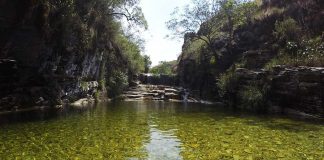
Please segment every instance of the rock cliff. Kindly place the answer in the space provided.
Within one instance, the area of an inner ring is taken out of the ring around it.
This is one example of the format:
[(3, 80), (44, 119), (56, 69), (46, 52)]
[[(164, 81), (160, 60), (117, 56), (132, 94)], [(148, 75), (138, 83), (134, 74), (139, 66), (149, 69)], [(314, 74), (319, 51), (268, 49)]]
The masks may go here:
[[(222, 101), (233, 107), (262, 112), (287, 108), (323, 117), (323, 111), (324, 107), (323, 102), (323, 80), (324, 52), (323, 21), (317, 18), (323, 15), (322, 9), (324, 5), (323, 1), (315, 0), (290, 0), (286, 1), (274, 0), (268, 0), (264, 1), (251, 1), (250, 5), (254, 2), (260, 3), (253, 8), (257, 10), (250, 17), (250, 21), (234, 25), (233, 36), (223, 36), (229, 33), (220, 26), (224, 25), (225, 27), (233, 23), (224, 18), (221, 18), (224, 22), (212, 27), (219, 32), (220, 36), (212, 34), (201, 35), (201, 34), (210, 32), (201, 26), (197, 33), (187, 33), (184, 37), (184, 42), (181, 55), (178, 58), (178, 64), (177, 69), (180, 85), (186, 88), (197, 91), (197, 95), (204, 99), (211, 99), (215, 101)], [(232, 9), (233, 17), (238, 14), (242, 13), (239, 7), (245, 8), (244, 4), (238, 4), (242, 1), (236, 1), (238, 5)], [(209, 43), (199, 42), (199, 36), (204, 38), (211, 36)], [(225, 17), (221, 12), (214, 14), (215, 18)], [(205, 22), (213, 22), (213, 18)]]
[[(284, 112), (288, 109), (294, 110), (323, 118), (324, 116), (324, 67), (307, 67), (303, 66), (297, 67), (275, 66), (272, 71), (260, 70), (250, 70), (243, 68), (236, 69), (234, 75), (236, 77), (235, 84), (232, 84), (234, 88), (230, 96), (231, 99), (226, 99), (232, 102), (236, 102), (235, 107), (257, 111), (278, 112)], [(257, 95), (261, 93), (261, 99), (254, 99), (259, 96)], [(261, 103), (254, 106), (252, 105), (255, 103)]]
[(66, 1), (52, 0), (48, 1), (28, 0), (0, 0), (0, 110), (6, 110), (19, 109), (32, 106), (48, 106), (59, 105), (72, 102), (82, 98), (92, 98), (106, 92), (107, 79), (115, 78), (111, 71), (119, 71), (124, 74), (133, 73), (129, 68), (130, 65), (115, 39), (117, 32), (119, 33), (117, 23), (109, 13), (111, 8), (101, 7), (108, 4), (100, 4), (105, 1), (98, 0), (90, 2), (81, 0), (73, 1)]

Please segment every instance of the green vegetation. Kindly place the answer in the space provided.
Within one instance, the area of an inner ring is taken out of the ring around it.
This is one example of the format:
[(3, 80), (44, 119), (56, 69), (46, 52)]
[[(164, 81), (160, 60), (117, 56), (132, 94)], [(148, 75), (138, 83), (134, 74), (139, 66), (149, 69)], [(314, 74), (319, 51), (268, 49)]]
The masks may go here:
[[(284, 44), (279, 50), (279, 55), (273, 59), (269, 61), (270, 62), (264, 67), (270, 70), (273, 66), (277, 65), (300, 66), (324, 66), (324, 42), (322, 37), (318, 36), (310, 39), (308, 35), (304, 35), (301, 27), (297, 23), (293, 18), (289, 18), (282, 21), (277, 21), (275, 25), (275, 29), (274, 34), (280, 43)], [(279, 45), (276, 46), (279, 47)]]
[(235, 0), (218, 0), (214, 1), (202, 0), (194, 0), (192, 6), (186, 6), (183, 10), (184, 13), (179, 13), (178, 9), (175, 10), (173, 14), (173, 18), (166, 23), (168, 28), (172, 31), (175, 37), (180, 36), (186, 36), (192, 41), (201, 40), (207, 45), (208, 51), (213, 53), (213, 55), (218, 57), (222, 55), (213, 48), (213, 43), (216, 39), (221, 38), (228, 38), (230, 42), (234, 37), (234, 30), (238, 28), (238, 27), (251, 21), (251, 17), (257, 10), (257, 3), (253, 1), (251, 2), (243, 2)]
[(96, 91), (94, 95), (94, 98), (96, 102), (100, 101), (101, 99), (100, 100), (101, 96), (100, 98), (101, 94), (99, 91)]
[(266, 88), (262, 88), (257, 85), (251, 85), (247, 86), (240, 91), (239, 94), (241, 101), (240, 107), (248, 110), (257, 111), (266, 111), (267, 103), (266, 98), (267, 100), (267, 92)]
[(177, 64), (177, 61), (172, 61), (168, 62), (164, 61), (160, 61), (158, 65), (153, 67), (150, 69), (150, 73), (156, 74), (171, 75), (175, 74), (176, 72), (175, 73), (175, 68)]
[(324, 65), (324, 42), (322, 37), (318, 36), (313, 38), (309, 38), (305, 35), (303, 35), (300, 27), (298, 26), (296, 21), (290, 18), (281, 22), (276, 22), (275, 31), (274, 33), (279, 41), (283, 42), (284, 47), (280, 48), (278, 56), (272, 59), (266, 64), (265, 68), (271, 70), (272, 67), (277, 65), (298, 66), (316, 66), (320, 67)]
[(238, 81), (237, 77), (234, 72), (234, 69), (229, 69), (228, 71), (220, 75), (219, 78), (217, 85), (219, 89), (219, 90), (220, 97), (227, 98), (224, 96), (232, 96), (231, 94), (236, 91), (236, 89)]
[[(236, 71), (239, 68), (245, 68), (257, 72), (264, 69), (270, 70), (277, 65), (281, 65), (289, 67), (300, 66), (324, 67), (323, 34), (323, 24), (320, 19), (321, 11), (318, 7), (319, 2), (315, 0), (297, 1), (264, 1), (258, 0), (250, 1), (228, 0), (217, 0), (213, 1), (201, 0), (196, 0), (189, 6), (177, 10), (172, 14), (173, 18), (166, 23), (174, 37), (184, 37), (184, 43), (182, 52), (178, 59), (177, 73), (178, 73), (181, 85), (188, 86), (193, 90), (198, 90), (201, 97), (205, 98), (213, 97), (214, 100), (221, 100), (236, 105), (240, 104), (249, 108), (258, 108), (262, 110), (266, 104), (268, 88), (268, 81), (271, 77), (260, 79), (254, 78), (247, 80), (239, 80)], [(248, 81), (249, 85), (238, 85), (241, 81), (244, 82)], [(261, 81), (253, 85), (253, 81)], [(207, 92), (212, 94), (203, 94)]]
[(129, 71), (133, 73), (139, 73), (144, 72), (145, 68), (145, 57), (141, 55), (141, 51), (139, 45), (133, 42), (126, 38), (126, 36), (119, 34), (116, 39), (116, 43), (119, 44), (120, 49), (122, 53), (126, 58), (126, 60), (128, 63)]
[(83, 90), (87, 90), (88, 86), (88, 83), (84, 81), (82, 81), (81, 80), (80, 85), (82, 89)]
[(108, 90), (108, 95), (111, 97), (115, 97), (122, 93), (128, 86), (128, 76), (124, 73), (120, 71), (113, 71), (111, 74), (111, 75), (107, 82)]
[[(148, 63), (148, 56), (144, 57), (141, 53), (143, 44), (142, 40), (138, 35), (139, 31), (147, 28), (147, 24), (139, 4), (139, 0), (94, 0), (90, 1), (84, 0), (71, 0), (67, 1), (55, 0), (49, 1), (39, 1), (40, 4), (48, 9), (49, 14), (45, 18), (42, 26), (47, 35), (51, 35), (49, 41), (56, 45), (53, 51), (57, 54), (68, 58), (69, 54), (77, 53), (80, 59), (84, 58), (86, 54), (91, 53), (100, 55), (102, 61), (100, 65), (100, 74), (99, 79), (95, 79), (100, 83), (100, 89), (104, 90), (107, 89), (110, 96), (115, 96), (123, 90), (137, 73), (143, 72), (147, 69)], [(124, 26), (121, 24), (128, 24), (131, 26)], [(129, 23), (121, 23), (126, 20)], [(81, 87), (85, 88), (82, 82)]]
[(277, 21), (275, 24), (275, 31), (274, 33), (278, 40), (283, 41), (292, 41), (297, 42), (300, 38), (301, 40), (301, 31), (302, 31), (300, 27), (295, 20), (291, 18), (288, 18), (283, 21)]
[[(253, 84), (246, 84), (244, 85), (240, 84), (241, 80), (239, 76), (236, 73), (234, 68), (232, 67), (222, 74), (219, 77), (217, 84), (219, 96), (227, 103), (231, 106), (237, 108), (253, 111), (261, 112), (265, 112), (268, 105), (267, 102), (269, 87), (270, 87), (266, 80), (262, 80), (256, 81), (254, 82), (250, 80), (249, 82)], [(235, 66), (239, 66), (243, 64), (235, 64)]]
[[(120, 19), (125, 18), (131, 22), (145, 28), (147, 27), (143, 14), (139, 8), (137, 0), (92, 0), (94, 1), (76, 0), (63, 1), (57, 0), (52, 0), (50, 1), (39, 2), (48, 8), (56, 8), (56, 11), (49, 10), (60, 16), (54, 18), (54, 20), (46, 19), (44, 27), (48, 27), (62, 31), (58, 40), (62, 41), (59, 47), (74, 47), (74, 50), (83, 53), (87, 50), (92, 50), (96, 48), (101, 49), (105, 49), (104, 47), (100, 47), (97, 45), (107, 43), (115, 38), (114, 35), (119, 32), (121, 26), (117, 20)], [(77, 47), (71, 46), (69, 36), (74, 36), (78, 38), (76, 43)], [(48, 19), (52, 17), (44, 17)]]
[(196, 0), (192, 5), (183, 8), (182, 12), (177, 9), (173, 14), (173, 18), (167, 22), (167, 26), (172, 32), (175, 37), (184, 36), (184, 43), (182, 52), (179, 58), (178, 73), (184, 86), (190, 86), (195, 90), (200, 90), (200, 94), (201, 96), (205, 95), (209, 97), (217, 97), (217, 87), (215, 81), (219, 79), (219, 75), (230, 67), (229, 64), (222, 64), (225, 58), (232, 59), (236, 59), (231, 57), (230, 56), (239, 55), (233, 51), (233, 46), (236, 44), (234, 35), (235, 31), (242, 28), (243, 26), (251, 24), (253, 22), (252, 15), (259, 10), (257, 2), (253, 1), (223, 0), (210, 1), (204, 0)]
[(152, 63), (149, 56), (145, 55), (144, 56), (144, 73), (148, 73), (150, 69)]

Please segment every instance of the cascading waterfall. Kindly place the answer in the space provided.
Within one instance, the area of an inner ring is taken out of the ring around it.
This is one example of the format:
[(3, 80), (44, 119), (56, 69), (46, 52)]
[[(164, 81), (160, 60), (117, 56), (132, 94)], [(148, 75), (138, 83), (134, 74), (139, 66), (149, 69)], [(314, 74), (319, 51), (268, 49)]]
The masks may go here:
[(187, 89), (183, 89), (183, 95), (182, 93), (183, 102), (187, 102), (188, 100), (189, 93)]

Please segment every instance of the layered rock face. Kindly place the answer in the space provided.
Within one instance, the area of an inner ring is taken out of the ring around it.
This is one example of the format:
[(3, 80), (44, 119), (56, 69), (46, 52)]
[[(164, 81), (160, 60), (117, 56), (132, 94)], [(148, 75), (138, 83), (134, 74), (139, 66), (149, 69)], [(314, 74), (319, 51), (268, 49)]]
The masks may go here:
[[(90, 54), (90, 53), (81, 58), (77, 57), (77, 55), (72, 55), (68, 57), (59, 57), (56, 59), (51, 59), (54, 61), (43, 61), (39, 65), (35, 65), (30, 67), (22, 66), (20, 62), (14, 59), (0, 59), (0, 66), (1, 73), (0, 77), (0, 102), (1, 110), (11, 110), (14, 106), (16, 109), (38, 105), (39, 106), (45, 105), (49, 106), (72, 102), (80, 98), (93, 97), (99, 86), (98, 80), (99, 80), (100, 65), (102, 60), (100, 54)], [(68, 61), (63, 63), (62, 61)]]
[(243, 68), (236, 69), (235, 73), (237, 77), (237, 85), (235, 89), (236, 106), (241, 107), (244, 97), (240, 96), (240, 92), (244, 91), (248, 88), (252, 86), (254, 87), (263, 94), (264, 101), (262, 101), (265, 110), (269, 110), (273, 109), (273, 106), (278, 106), (282, 112), (284, 109), (291, 109), (299, 111), (305, 113), (318, 116), (324, 118), (324, 67), (295, 67), (275, 66), (272, 71), (259, 70), (259, 71), (245, 69)]
[(291, 108), (308, 113), (324, 117), (324, 67), (301, 67), (291, 68), (277, 67), (274, 71), (274, 76), (272, 80), (271, 95), (271, 100), (274, 104), (282, 107), (286, 107)]
[[(128, 88), (119, 98), (128, 101), (141, 101), (145, 100), (156, 101), (162, 101), (183, 102), (202, 102), (202, 101), (198, 99), (192, 94), (193, 92), (186, 89), (182, 87), (178, 87), (178, 80), (177, 76), (169, 75), (161, 75), (145, 74), (141, 74), (137, 77), (138, 81), (134, 83), (133, 87)], [(203, 102), (206, 103), (208, 102)]]
[(127, 101), (140, 101), (145, 100), (162, 101), (183, 102), (183, 101), (188, 102), (200, 102), (192, 96), (188, 91), (182, 88), (162, 85), (149, 85), (141, 84), (130, 88), (122, 94), (120, 98)]
[[(37, 105), (40, 106), (45, 105), (49, 106), (62, 104), (65, 102), (71, 102), (81, 98), (93, 96), (98, 88), (103, 62), (103, 50), (99, 50), (101, 43), (93, 43), (94, 46), (89, 49), (79, 49), (83, 42), (76, 31), (69, 28), (63, 28), (64, 16), (60, 15), (60, 10), (39, 2), (31, 0), (22, 1), (12, 0), (1, 0), (0, 3), (0, 97), (0, 110), (7, 110), (18, 109)], [(84, 25), (91, 39), (89, 43), (98, 41), (96, 34), (97, 30), (94, 25)], [(108, 43), (106, 48), (113, 48)]]

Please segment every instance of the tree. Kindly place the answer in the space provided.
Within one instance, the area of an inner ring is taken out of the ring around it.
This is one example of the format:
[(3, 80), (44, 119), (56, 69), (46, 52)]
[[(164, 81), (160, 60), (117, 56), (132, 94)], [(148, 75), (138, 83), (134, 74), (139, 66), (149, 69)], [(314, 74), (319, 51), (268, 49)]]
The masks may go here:
[[(81, 47), (88, 46), (87, 48), (88, 52), (96, 52), (102, 54), (102, 60), (100, 66), (100, 79), (102, 86), (106, 83), (106, 87), (101, 87), (108, 89), (109, 96), (116, 96), (131, 82), (133, 75), (144, 71), (144, 58), (141, 54), (141, 39), (132, 33), (126, 31), (131, 30), (128, 28), (137, 28), (145, 29), (147, 28), (147, 24), (139, 4), (139, 0), (57, 0), (49, 0), (55, 2), (61, 1), (65, 3), (70, 2), (70, 4), (64, 5), (71, 13), (66, 14), (70, 17), (69, 23), (65, 23), (66, 21), (61, 22), (67, 30), (65, 35), (72, 33), (80, 34), (79, 38), (75, 38), (85, 41), (84, 45), (80, 45)], [(81, 29), (78, 30), (71, 30), (75, 28), (65, 24), (71, 24)], [(123, 28), (128, 25), (127, 29)], [(60, 10), (61, 6), (57, 9)], [(65, 15), (61, 17), (66, 17)]]
[(184, 35), (187, 39), (194, 40), (199, 40), (203, 41), (206, 45), (209, 51), (216, 57), (222, 56), (213, 49), (213, 42), (217, 39), (228, 39), (228, 43), (230, 46), (234, 38), (234, 30), (239, 26), (245, 23), (249, 23), (253, 14), (256, 10), (257, 6), (257, 3), (253, 1), (251, 2), (247, 0), (243, 1), (235, 0), (193, 0), (191, 6), (187, 5), (187, 6), (183, 8), (183, 13), (180, 13), (179, 8), (176, 8), (174, 12), (171, 14), (173, 18), (166, 23), (169, 30), (171, 30), (173, 35), (172, 38), (183, 37)]
[(126, 58), (129, 66), (129, 72), (132, 73), (136, 73), (143, 72), (145, 69), (145, 63), (144, 56), (141, 55), (140, 47), (134, 42), (133, 42), (121, 33), (120, 34), (116, 36), (116, 41), (119, 45), (119, 47), (123, 54)]
[[(193, 0), (192, 6), (186, 5), (183, 10), (184, 13), (179, 13), (179, 8), (176, 8), (172, 14), (173, 18), (166, 23), (168, 29), (172, 31), (173, 38), (180, 37), (182, 38), (184, 35), (190, 33), (192, 39), (199, 39), (205, 42), (207, 46), (211, 46), (212, 40), (218, 31), (217, 29), (218, 23), (216, 16), (219, 10), (218, 3), (215, 1), (203, 0)], [(198, 31), (199, 27), (201, 29)]]
[(109, 17), (113, 16), (118, 19), (126, 18), (127, 22), (133, 22), (132, 26), (137, 25), (137, 26), (141, 26), (145, 28), (147, 28), (147, 23), (141, 8), (139, 5), (139, 0), (90, 0), (92, 1), (86, 0), (76, 0), (75, 4), (76, 3), (83, 6), (82, 7), (83, 11), (91, 11), (92, 8), (93, 10), (92, 11), (97, 12), (100, 16), (105, 17)]
[(140, 0), (108, 0), (114, 3), (110, 3), (110, 4), (113, 9), (110, 15), (113, 15), (114, 17), (122, 20), (124, 25), (123, 31), (125, 36), (130, 40), (135, 43), (139, 46), (141, 50), (145, 50), (143, 45), (145, 41), (141, 38), (141, 31), (146, 30), (147, 30), (148, 26), (147, 22), (140, 6), (139, 5)]
[(174, 68), (176, 65), (177, 61), (169, 61), (171, 62), (164, 61), (160, 61), (158, 65), (151, 68), (150, 73), (157, 74), (171, 75), (175, 73)]
[(179, 13), (179, 9), (177, 7), (172, 14), (173, 18), (166, 23), (169, 30), (171, 30), (174, 36), (172, 37), (181, 37), (185, 35), (190, 35), (192, 40), (200, 40), (204, 42), (207, 46), (209, 50), (216, 56), (220, 56), (213, 48), (213, 41), (218, 38), (224, 37), (226, 32), (231, 40), (233, 36), (234, 24), (234, 16), (233, 12), (236, 7), (236, 0), (193, 0), (193, 4), (190, 6), (186, 6), (183, 10), (184, 13)]
[(149, 56), (148, 55), (144, 55), (144, 73), (148, 73), (150, 69), (150, 67), (152, 63)]
[[(143, 40), (138, 36), (139, 30), (146, 30), (148, 26), (141, 8), (139, 5), (139, 0), (90, 0), (92, 1), (86, 0), (74, 0), (76, 5), (75, 10), (73, 5), (67, 5), (74, 10), (81, 16), (80, 19), (88, 24), (94, 24), (96, 27), (101, 28), (101, 33), (108, 32), (112, 35), (117, 30), (122, 29), (123, 34), (129, 39), (134, 42), (142, 48), (141, 44), (142, 44)], [(114, 26), (116, 22), (119, 22), (118, 27)], [(69, 0), (69, 1), (73, 1), (73, 0)]]
[(262, 3), (257, 1), (259, 0), (249, 1), (251, 0), (244, 0), (243, 3), (238, 6), (237, 11), (239, 15), (238, 17), (240, 17), (239, 20), (238, 24), (240, 25), (245, 23), (246, 24), (250, 24), (252, 22), (252, 18), (254, 14), (258, 11), (259, 7), (259, 5)]
[(226, 17), (227, 21), (225, 25), (226, 30), (229, 36), (228, 36), (230, 39), (231, 41), (233, 38), (234, 26), (235, 10), (234, 12), (237, 3), (236, 2), (235, 0), (221, 0), (219, 3), (221, 9), (219, 13), (224, 15)]

